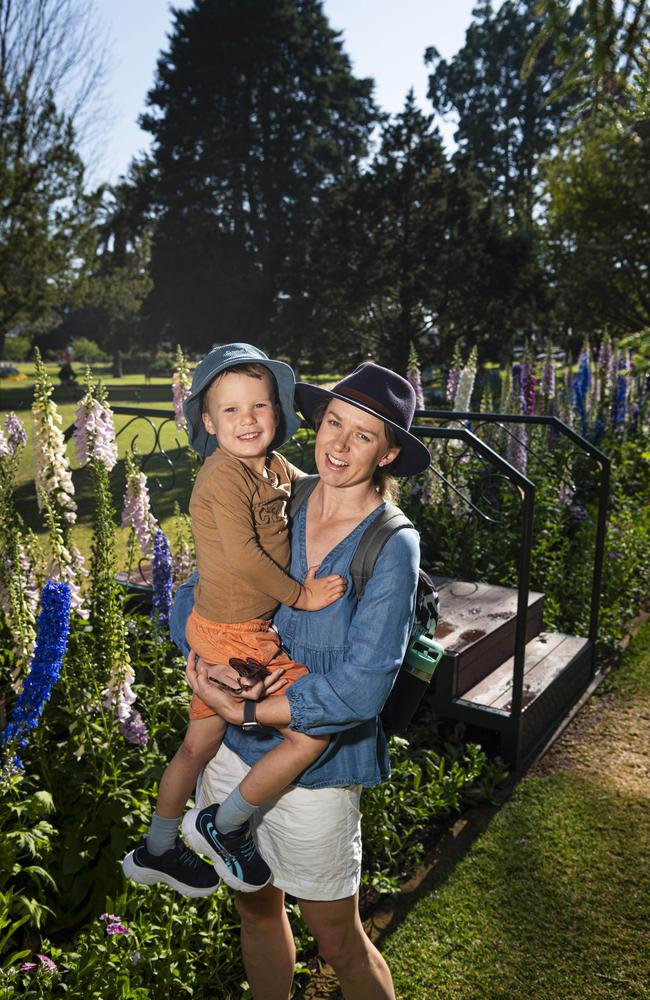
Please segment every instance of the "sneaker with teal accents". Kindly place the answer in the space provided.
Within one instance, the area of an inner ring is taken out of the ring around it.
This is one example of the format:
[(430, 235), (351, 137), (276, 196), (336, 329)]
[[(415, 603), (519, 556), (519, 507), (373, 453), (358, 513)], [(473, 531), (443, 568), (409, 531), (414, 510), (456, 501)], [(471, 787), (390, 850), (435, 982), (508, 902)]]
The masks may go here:
[(138, 845), (122, 860), (122, 868), (125, 876), (141, 884), (165, 883), (184, 896), (197, 897), (210, 895), (217, 889), (221, 881), (213, 866), (201, 859), (177, 837), (174, 847), (160, 855), (151, 854), (147, 848), (145, 835)]
[(230, 833), (224, 834), (216, 827), (216, 816), (219, 806), (215, 804), (202, 809), (195, 808), (185, 814), (182, 825), (183, 835), (189, 845), (197, 852), (211, 859), (217, 871), (225, 883), (232, 888), (242, 892), (256, 892), (271, 881), (271, 871), (257, 850), (247, 823)]

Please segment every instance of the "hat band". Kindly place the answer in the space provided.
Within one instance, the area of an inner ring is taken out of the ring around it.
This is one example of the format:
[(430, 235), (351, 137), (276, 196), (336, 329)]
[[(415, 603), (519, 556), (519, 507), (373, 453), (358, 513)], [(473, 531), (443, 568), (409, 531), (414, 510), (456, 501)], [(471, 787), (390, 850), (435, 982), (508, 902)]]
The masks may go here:
[(397, 419), (395, 414), (390, 411), (387, 407), (375, 399), (351, 387), (346, 387), (343, 389), (337, 387), (334, 391), (341, 397), (346, 397), (359, 403), (381, 414), (387, 419), (393, 423), (398, 423), (400, 426), (402, 422)]

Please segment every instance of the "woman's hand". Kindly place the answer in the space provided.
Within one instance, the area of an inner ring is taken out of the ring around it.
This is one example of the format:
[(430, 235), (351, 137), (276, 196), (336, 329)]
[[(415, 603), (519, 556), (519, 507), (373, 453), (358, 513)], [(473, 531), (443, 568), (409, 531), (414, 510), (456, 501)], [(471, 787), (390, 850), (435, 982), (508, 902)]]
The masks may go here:
[(236, 725), (241, 725), (243, 718), (242, 700), (258, 700), (279, 690), (288, 682), (282, 678), (283, 668), (279, 668), (261, 680), (250, 684), (232, 667), (221, 664), (208, 664), (190, 650), (186, 664), (186, 679), (193, 692), (212, 708), (226, 721)]

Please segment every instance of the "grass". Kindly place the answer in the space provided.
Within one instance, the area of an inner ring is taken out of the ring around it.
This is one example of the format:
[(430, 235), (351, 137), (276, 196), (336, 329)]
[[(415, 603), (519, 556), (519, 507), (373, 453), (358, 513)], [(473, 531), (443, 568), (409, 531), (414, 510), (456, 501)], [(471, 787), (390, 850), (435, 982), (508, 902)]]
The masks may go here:
[[(417, 904), (381, 948), (392, 968), (399, 1000), (605, 1000), (630, 1000), (647, 996), (650, 969), (650, 803), (646, 784), (608, 781), (582, 767), (525, 778), (445, 882)], [(643, 705), (638, 718), (647, 720), (647, 705), (650, 699), (650, 627), (647, 623), (630, 646), (621, 669), (606, 683), (613, 700), (626, 713), (636, 701)], [(643, 739), (642, 728), (628, 738)]]

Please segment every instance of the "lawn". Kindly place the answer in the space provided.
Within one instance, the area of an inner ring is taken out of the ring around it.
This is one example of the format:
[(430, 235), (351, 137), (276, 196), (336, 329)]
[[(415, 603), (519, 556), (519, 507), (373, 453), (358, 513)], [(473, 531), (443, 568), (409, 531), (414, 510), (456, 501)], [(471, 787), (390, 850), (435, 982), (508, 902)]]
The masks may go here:
[(399, 1000), (609, 1000), (647, 997), (650, 977), (650, 801), (648, 726), (650, 715), (650, 623), (631, 644), (622, 667), (590, 706), (594, 722), (550, 759), (551, 763), (526, 777), (446, 881), (419, 902), (381, 948), (393, 971)]

